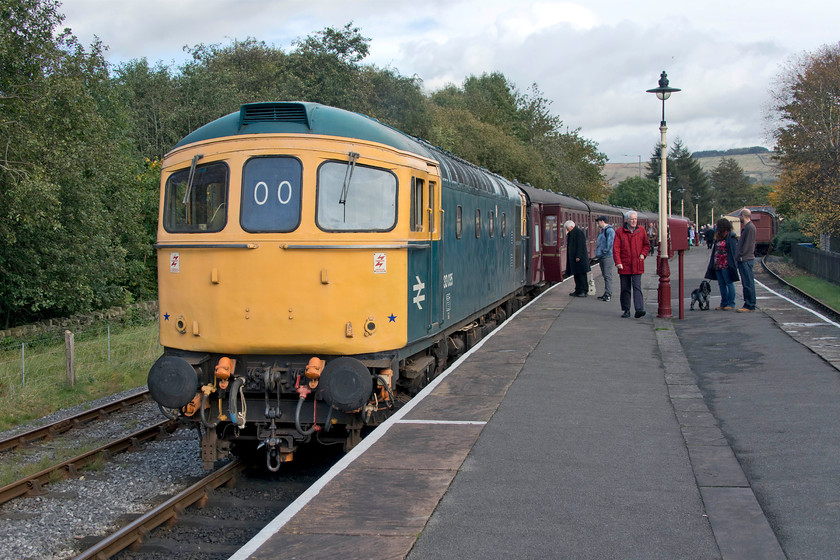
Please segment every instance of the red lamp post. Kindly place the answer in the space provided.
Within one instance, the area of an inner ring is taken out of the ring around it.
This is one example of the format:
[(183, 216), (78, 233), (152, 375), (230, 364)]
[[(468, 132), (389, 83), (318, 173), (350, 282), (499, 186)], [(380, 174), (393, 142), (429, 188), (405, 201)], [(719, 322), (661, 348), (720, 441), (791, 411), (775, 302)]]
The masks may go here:
[(658, 229), (659, 237), (658, 241), (659, 251), (657, 262), (657, 273), (659, 277), (658, 293), (658, 311), (657, 316), (661, 318), (668, 318), (672, 317), (671, 302), (670, 269), (668, 262), (667, 237), (667, 217), (668, 212), (667, 199), (667, 146), (666, 135), (667, 129), (664, 110), (665, 100), (669, 98), (672, 92), (682, 91), (677, 88), (671, 88), (665, 71), (663, 71), (658, 82), (659, 87), (647, 90), (648, 93), (655, 93), (658, 99), (662, 100), (662, 117), (660, 127), (661, 136), (660, 155), (661, 169), (659, 181), (659, 218)]

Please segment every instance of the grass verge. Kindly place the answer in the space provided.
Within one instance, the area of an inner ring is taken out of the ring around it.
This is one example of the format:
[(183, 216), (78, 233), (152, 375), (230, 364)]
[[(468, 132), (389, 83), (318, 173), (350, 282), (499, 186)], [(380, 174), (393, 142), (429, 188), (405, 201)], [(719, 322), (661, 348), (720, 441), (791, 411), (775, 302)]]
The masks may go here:
[(7, 430), (16, 425), (51, 414), (56, 411), (144, 385), (149, 369), (162, 351), (158, 343), (158, 330), (157, 321), (128, 326), (99, 324), (84, 332), (75, 333), (76, 384), (71, 387), (67, 384), (64, 340), (55, 336), (5, 343), (0, 352), (0, 431)]

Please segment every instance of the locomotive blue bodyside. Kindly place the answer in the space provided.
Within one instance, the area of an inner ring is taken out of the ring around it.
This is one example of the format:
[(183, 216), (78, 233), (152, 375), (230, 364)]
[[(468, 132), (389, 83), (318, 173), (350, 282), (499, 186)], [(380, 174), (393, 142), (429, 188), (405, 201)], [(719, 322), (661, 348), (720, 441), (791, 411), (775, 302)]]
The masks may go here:
[[(521, 218), (521, 197), (514, 186), (478, 168), (472, 168), (473, 173), (480, 174), (490, 183), (483, 189), (442, 177), (443, 234), (440, 241), (431, 242), (429, 247), (411, 252), (409, 258), (409, 323), (408, 338), (410, 343), (434, 335), (504, 299), (510, 297), (525, 284), (524, 252), (517, 234)], [(426, 271), (436, 280), (430, 287), (421, 281)]]

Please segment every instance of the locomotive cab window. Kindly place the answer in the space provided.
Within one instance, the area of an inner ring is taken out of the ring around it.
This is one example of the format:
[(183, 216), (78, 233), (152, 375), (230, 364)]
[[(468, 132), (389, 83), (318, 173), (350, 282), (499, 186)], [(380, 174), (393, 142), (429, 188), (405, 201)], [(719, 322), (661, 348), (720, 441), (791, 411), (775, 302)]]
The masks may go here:
[(219, 162), (196, 166), (190, 181), (190, 168), (183, 169), (170, 175), (166, 182), (165, 191), (163, 224), (166, 231), (173, 233), (209, 233), (221, 231), (225, 227), (227, 220), (228, 169), (226, 164)]
[(316, 218), (317, 226), (326, 231), (389, 231), (396, 225), (397, 194), (397, 180), (395, 175), (386, 170), (356, 164), (356, 154), (352, 154), (348, 162), (329, 161), (321, 165), (318, 171), (318, 186)]
[(302, 167), (300, 161), (291, 157), (259, 157), (248, 160), (243, 169), (241, 223), (244, 230), (251, 232), (291, 232), (299, 226), (301, 214), (301, 197)]

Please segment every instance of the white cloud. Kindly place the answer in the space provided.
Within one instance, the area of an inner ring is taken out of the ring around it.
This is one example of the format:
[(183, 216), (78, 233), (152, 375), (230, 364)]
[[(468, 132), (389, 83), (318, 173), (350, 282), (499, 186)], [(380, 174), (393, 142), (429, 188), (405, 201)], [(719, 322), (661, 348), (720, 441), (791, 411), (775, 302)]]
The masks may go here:
[(366, 62), (397, 69), (404, 75), (419, 75), (428, 91), (486, 72), (501, 71), (524, 92), (535, 81), (557, 115), (571, 128), (594, 141), (615, 161), (635, 161), (622, 154), (642, 154), (645, 160), (658, 139), (661, 104), (644, 90), (655, 87), (660, 71), (667, 70), (673, 87), (683, 88), (665, 104), (670, 138), (680, 137), (691, 151), (767, 144), (763, 110), (776, 75), (791, 56), (837, 40), (836, 24), (840, 8), (817, 0), (801, 0), (795, 3), (713, 0), (704, 3), (607, 0), (588, 2), (541, 0), (514, 3), (507, 0), (366, 0), (360, 2), (277, 0), (127, 0), (116, 4), (102, 0), (65, 0), (61, 9), (75, 35), (88, 44), (96, 34), (109, 48), (112, 62), (144, 57), (166, 63), (185, 61), (184, 45), (224, 43), (249, 36), (287, 50), (293, 41), (329, 26), (340, 27), (352, 20), (371, 41), (371, 54)]

